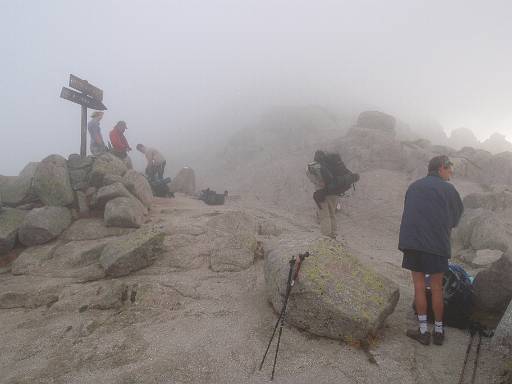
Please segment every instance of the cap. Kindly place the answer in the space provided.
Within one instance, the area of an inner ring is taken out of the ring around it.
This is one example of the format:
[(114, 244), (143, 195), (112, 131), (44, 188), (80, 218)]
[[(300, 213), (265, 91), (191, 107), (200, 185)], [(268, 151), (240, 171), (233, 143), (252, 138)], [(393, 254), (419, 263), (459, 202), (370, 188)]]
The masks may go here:
[(91, 113), (91, 118), (95, 118), (96, 117), (101, 116), (105, 113), (101, 111), (95, 111)]
[(127, 129), (127, 125), (126, 125), (125, 121), (118, 121), (118, 122), (115, 126), (115, 128), (120, 129)]

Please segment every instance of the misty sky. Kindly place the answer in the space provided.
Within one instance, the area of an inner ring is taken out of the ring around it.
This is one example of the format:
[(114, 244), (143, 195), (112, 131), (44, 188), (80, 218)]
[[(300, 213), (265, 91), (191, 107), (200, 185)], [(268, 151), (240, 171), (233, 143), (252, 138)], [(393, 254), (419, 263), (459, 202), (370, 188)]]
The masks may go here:
[(104, 102), (108, 108), (102, 126), (104, 137), (118, 119), (128, 123), (127, 137), (133, 147), (139, 142), (152, 146), (185, 150), (194, 142), (207, 140), (224, 120), (227, 126), (238, 117), (249, 116), (275, 104), (328, 105), (358, 104), (373, 107), (407, 120), (422, 117), (437, 119), (448, 130), (462, 126), (471, 128), (481, 140), (497, 130), (512, 140), (512, 29), (510, 1), (300, 1), (240, 0), (236, 1), (194, 0), (178, 1), (38, 0), (0, 1), (0, 127), (1, 133), (0, 174), (17, 174), (28, 161), (38, 161), (50, 153), (68, 154), (79, 151), (80, 106), (59, 98), (61, 86), (66, 86), (71, 72), (104, 89)]

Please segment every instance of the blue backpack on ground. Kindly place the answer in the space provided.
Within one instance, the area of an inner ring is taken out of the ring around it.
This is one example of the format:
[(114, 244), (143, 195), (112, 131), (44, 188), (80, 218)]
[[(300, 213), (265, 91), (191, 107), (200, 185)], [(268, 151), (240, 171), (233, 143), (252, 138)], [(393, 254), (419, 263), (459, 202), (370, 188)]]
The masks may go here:
[[(471, 324), (471, 317), (473, 309), (474, 298), (474, 294), (471, 276), (459, 265), (455, 264), (449, 263), (449, 268), (443, 277), (444, 318), (443, 323), (448, 326), (461, 329), (467, 329)], [(427, 316), (430, 322), (434, 322), (434, 315), (432, 307), (432, 303), (430, 282), (427, 276), (426, 283), (427, 287), (426, 291), (427, 301)], [(413, 303), (413, 310), (415, 308)]]
[(444, 274), (443, 281), (444, 307), (444, 323), (449, 326), (464, 329), (468, 328), (470, 324), (474, 300), (474, 292), (471, 278), (465, 270), (459, 265), (450, 263), (448, 271)]

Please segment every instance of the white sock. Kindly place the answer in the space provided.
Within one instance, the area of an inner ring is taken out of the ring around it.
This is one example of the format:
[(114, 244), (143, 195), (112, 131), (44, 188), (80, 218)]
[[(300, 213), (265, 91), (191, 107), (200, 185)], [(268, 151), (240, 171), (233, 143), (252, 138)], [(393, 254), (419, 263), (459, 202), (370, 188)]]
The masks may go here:
[(427, 315), (418, 315), (418, 317), (420, 333), (423, 334), (428, 331), (427, 326)]
[(443, 322), (441, 321), (435, 321), (434, 326), (434, 331), (437, 333), (442, 333), (443, 331)]

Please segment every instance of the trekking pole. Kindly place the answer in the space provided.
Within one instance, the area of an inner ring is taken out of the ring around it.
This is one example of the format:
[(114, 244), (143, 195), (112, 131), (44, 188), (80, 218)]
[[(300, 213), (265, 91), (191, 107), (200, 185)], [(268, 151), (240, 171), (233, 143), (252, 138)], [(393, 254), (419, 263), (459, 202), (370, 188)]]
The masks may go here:
[(463, 382), (464, 375), (469, 355), (473, 340), (474, 334), (475, 333), (471, 333), (471, 334), (468, 345), (466, 350), (465, 357), (462, 368), (460, 374), (458, 384), (462, 384)]
[(260, 364), (259, 370), (261, 370), (274, 337), (277, 329), (281, 323), (278, 339), (274, 361), (271, 379), (272, 381), (274, 376), (278, 353), (280, 344), (280, 340), (284, 323), (285, 316), (287, 305), (288, 300), (293, 286), (298, 277), (298, 274), (300, 270), (300, 267), (305, 258), (309, 256), (309, 252), (305, 252), (304, 254), (299, 254), (299, 256), (295, 273), (293, 273), (293, 269), (296, 261), (294, 256), (290, 261), (290, 268), (288, 276), (287, 286), (287, 290), (285, 296), (283, 304), (282, 309), (277, 320), (262, 360)]
[(291, 290), (291, 283), (293, 271), (293, 269), (295, 262), (295, 256), (292, 256), (292, 258), (289, 262), (290, 267), (288, 275), (287, 285), (285, 297), (283, 304), (282, 309), (276, 323), (270, 339), (260, 365), (259, 370), (261, 370), (267, 354), (269, 350), (271, 344), (275, 335), (276, 330), (283, 315), (286, 307), (289, 293)]
[(470, 328), (470, 337), (466, 351), (465, 356), (465, 357), (462, 368), (459, 378), (458, 384), (462, 384), (467, 363), (470, 352), (473, 342), (474, 336), (476, 332), (475, 326), (471, 325)]
[(475, 354), (475, 359), (474, 359), (472, 376), (471, 381), (472, 384), (475, 382), (478, 365), (480, 349), (482, 340), (482, 337), (492, 337), (494, 334), (494, 330), (487, 328), (478, 322), (472, 322), (469, 327), (470, 334), (470, 338), (465, 357), (464, 362), (460, 376), (458, 384), (462, 383), (471, 347), (472, 347), (475, 334), (479, 333), (478, 334), (479, 338)]
[(280, 341), (285, 320), (286, 314), (286, 309), (288, 300), (291, 290), (294, 285), (299, 273), (301, 265), (304, 259), (309, 256), (309, 251), (303, 254), (299, 254), (299, 259), (295, 273), (293, 278), (289, 286), (289, 290), (286, 297), (285, 302), (282, 313), (280, 317), (280, 326), (274, 361), (271, 377), (271, 381), (273, 380), (275, 371), (280, 344)]
[(478, 336), (479, 338), (476, 351), (472, 375), (471, 384), (474, 384), (475, 382), (477, 369), (479, 356), (480, 349), (482, 338), (482, 330), (478, 330)]

